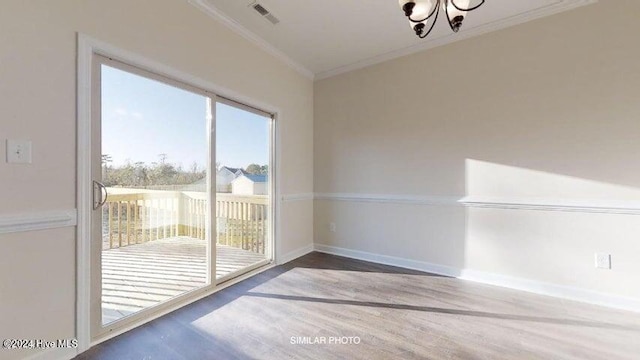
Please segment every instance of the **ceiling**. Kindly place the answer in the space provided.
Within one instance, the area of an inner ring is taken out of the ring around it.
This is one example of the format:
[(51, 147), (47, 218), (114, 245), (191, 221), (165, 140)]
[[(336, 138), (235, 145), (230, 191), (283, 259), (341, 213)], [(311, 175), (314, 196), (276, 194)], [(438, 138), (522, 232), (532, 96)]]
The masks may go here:
[[(591, 3), (597, 0), (488, 0), (478, 9), (469, 13), (460, 32), (456, 34), (451, 31), (445, 17), (440, 17), (432, 33), (425, 39), (420, 39), (413, 33), (396, 0), (194, 0), (188, 1), (260, 46), (310, 78), (321, 79), (391, 59), (503, 28)], [(274, 25), (255, 11), (251, 5), (258, 2), (281, 22)]]

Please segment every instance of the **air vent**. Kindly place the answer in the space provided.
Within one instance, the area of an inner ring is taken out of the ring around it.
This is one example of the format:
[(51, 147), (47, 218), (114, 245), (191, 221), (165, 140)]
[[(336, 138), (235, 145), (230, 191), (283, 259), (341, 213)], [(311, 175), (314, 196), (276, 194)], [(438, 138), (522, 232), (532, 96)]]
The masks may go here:
[(259, 4), (255, 4), (254, 6), (253, 4), (253, 8), (259, 13), (263, 16), (269, 14), (269, 11), (263, 7), (263, 6)]
[(279, 23), (279, 19), (278, 19), (274, 16), (271, 14), (269, 14), (264, 17), (274, 25), (278, 24)]
[(265, 7), (258, 3), (254, 3), (250, 6), (264, 18), (274, 25), (278, 24), (280, 22), (278, 18), (277, 18), (266, 9)]

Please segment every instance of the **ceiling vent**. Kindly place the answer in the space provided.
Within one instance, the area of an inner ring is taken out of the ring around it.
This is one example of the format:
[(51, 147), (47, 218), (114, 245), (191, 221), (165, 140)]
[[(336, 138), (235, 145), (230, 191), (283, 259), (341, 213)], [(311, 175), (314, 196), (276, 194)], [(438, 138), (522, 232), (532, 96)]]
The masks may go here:
[(259, 15), (267, 20), (274, 25), (278, 24), (280, 21), (263, 6), (258, 3), (254, 3), (250, 5)]

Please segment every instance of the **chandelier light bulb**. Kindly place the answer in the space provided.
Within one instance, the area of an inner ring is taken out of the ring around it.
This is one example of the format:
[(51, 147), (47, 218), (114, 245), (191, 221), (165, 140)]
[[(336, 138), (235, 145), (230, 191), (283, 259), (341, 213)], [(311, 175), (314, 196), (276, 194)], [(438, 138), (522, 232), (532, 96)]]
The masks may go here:
[(399, 4), (401, 8), (405, 13), (405, 14), (411, 22), (421, 22), (427, 19), (434, 11), (434, 4), (438, 0), (399, 0)]
[(433, 29), (441, 10), (445, 12), (450, 28), (455, 32), (459, 31), (468, 12), (479, 8), (486, 0), (399, 0), (399, 5), (402, 10), (409, 21), (412, 29), (420, 38), (425, 38)]
[(454, 0), (445, 1), (447, 8), (447, 13), (448, 17), (451, 27), (454, 32), (458, 32), (466, 15), (467, 11), (459, 10), (462, 9), (468, 9), (470, 4), (470, 0), (459, 0), (454, 2)]

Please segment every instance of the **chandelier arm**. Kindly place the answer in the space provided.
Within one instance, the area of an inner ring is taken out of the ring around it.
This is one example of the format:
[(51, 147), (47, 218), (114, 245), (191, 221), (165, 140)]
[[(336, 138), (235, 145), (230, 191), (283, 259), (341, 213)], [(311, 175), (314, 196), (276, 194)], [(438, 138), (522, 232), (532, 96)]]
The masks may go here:
[[(447, 21), (450, 27), (453, 32), (457, 32), (452, 23), (452, 19), (450, 18), (449, 11), (448, 3), (453, 1), (449, 0), (443, 0), (445, 1), (444, 5), (445, 7), (445, 11), (447, 19)], [(455, 4), (453, 4), (454, 6), (455, 8)]]
[(431, 18), (434, 14), (434, 13), (439, 12), (439, 8), (441, 0), (436, 0), (436, 5), (428, 16), (421, 20), (415, 20), (411, 18), (411, 15), (407, 16), (410, 22), (416, 23), (420, 23), (425, 21)]
[(456, 9), (460, 11), (466, 11), (464, 12), (472, 11), (478, 8), (484, 4), (485, 2), (485, 0), (483, 0), (477, 5), (473, 7), (466, 9), (461, 8), (457, 6), (453, 0), (449, 0)]
[(437, 21), (440, 10), (440, 0), (438, 0), (437, 9), (436, 14), (435, 12), (435, 17), (428, 31), (423, 35), (418, 35), (419, 38), (422, 39), (426, 38), (431, 32), (434, 28)]

